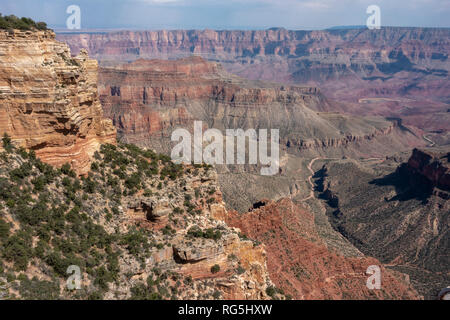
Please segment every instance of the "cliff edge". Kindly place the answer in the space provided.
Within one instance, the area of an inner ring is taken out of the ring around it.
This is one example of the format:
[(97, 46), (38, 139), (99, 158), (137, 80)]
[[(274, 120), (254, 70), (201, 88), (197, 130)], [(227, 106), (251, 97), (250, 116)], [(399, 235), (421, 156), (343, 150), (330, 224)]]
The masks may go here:
[(104, 118), (97, 91), (97, 62), (89, 58), (86, 51), (82, 50), (77, 57), (72, 58), (69, 47), (63, 43), (56, 41), (54, 32), (49, 30), (38, 31), (0, 30), (0, 133), (9, 135), (15, 145), (35, 151), (37, 156), (43, 161), (56, 166), (60, 166), (65, 163), (70, 163), (77, 173), (84, 174), (89, 170), (91, 156), (99, 149), (101, 143), (115, 143), (116, 131), (111, 121)]

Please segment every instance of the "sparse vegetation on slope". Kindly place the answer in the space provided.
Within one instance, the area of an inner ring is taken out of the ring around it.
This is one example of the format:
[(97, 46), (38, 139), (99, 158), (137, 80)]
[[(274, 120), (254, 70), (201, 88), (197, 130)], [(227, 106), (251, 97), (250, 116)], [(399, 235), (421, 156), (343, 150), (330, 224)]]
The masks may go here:
[[(209, 165), (184, 166), (173, 163), (169, 157), (130, 145), (104, 145), (95, 154), (90, 173), (79, 178), (68, 163), (57, 169), (38, 160), (33, 152), (14, 147), (6, 134), (3, 138), (4, 151), (0, 155), (0, 282), (5, 284), (0, 289), (0, 295), (10, 299), (171, 299), (200, 297), (204, 299), (213, 299), (221, 295), (215, 286), (213, 269), (226, 267), (234, 272), (240, 262), (239, 258), (216, 267), (215, 256), (209, 256), (210, 247), (220, 253), (226, 244), (220, 239), (239, 239), (224, 223), (210, 220), (205, 213), (217, 200), (210, 202), (215, 193), (214, 179), (208, 176), (213, 172)], [(205, 272), (211, 279), (192, 281), (186, 268), (182, 273), (172, 254), (176, 247), (179, 252), (187, 252), (180, 259), (200, 256), (205, 262)], [(66, 286), (68, 266), (78, 266), (82, 274), (82, 289), (70, 291)], [(204, 182), (193, 189), (192, 183), (200, 180)], [(166, 256), (163, 260), (155, 261), (155, 256)], [(189, 227), (198, 224), (203, 227)]]
[[(437, 180), (440, 176), (445, 178), (447, 162), (444, 157), (438, 162), (439, 157), (433, 158), (430, 152), (422, 152), (414, 151), (412, 156), (406, 153), (397, 155), (376, 163), (347, 160), (334, 161), (324, 166), (316, 175), (317, 188), (321, 193), (320, 197), (326, 201), (328, 216), (335, 230), (339, 232), (364, 254), (372, 256), (400, 271), (409, 274), (412, 283), (417, 290), (428, 299), (435, 299), (441, 288), (446, 286), (449, 280), (448, 257), (445, 253), (449, 248), (448, 225), (450, 209), (448, 200), (449, 192), (439, 188), (440, 183), (430, 181), (426, 175)], [(410, 165), (418, 165), (423, 161), (426, 165), (423, 173)], [(448, 148), (442, 148), (443, 155), (448, 155)], [(443, 185), (446, 179), (441, 179)]]

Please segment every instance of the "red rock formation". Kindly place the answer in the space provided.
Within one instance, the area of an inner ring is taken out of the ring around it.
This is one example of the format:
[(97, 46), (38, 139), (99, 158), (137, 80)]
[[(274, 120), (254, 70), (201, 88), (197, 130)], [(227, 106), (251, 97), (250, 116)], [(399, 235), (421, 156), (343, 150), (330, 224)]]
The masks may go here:
[(419, 174), (427, 179), (432, 186), (448, 191), (450, 191), (450, 166), (449, 161), (450, 153), (444, 154), (435, 154), (429, 151), (425, 151), (417, 149), (414, 149), (412, 155), (408, 161), (406, 168), (413, 174)]
[[(225, 59), (235, 58), (239, 57), (243, 60), (260, 56), (274, 56), (295, 58), (310, 56), (335, 57), (330, 61), (330, 65), (337, 65), (336, 57), (352, 57), (341, 64), (341, 69), (333, 68), (329, 72), (342, 75), (349, 72), (350, 62), (360, 61), (353, 64), (352, 69), (356, 71), (367, 72), (374, 71), (365, 62), (369, 56), (378, 62), (388, 62), (401, 52), (414, 63), (421, 63), (428, 61), (442, 62), (446, 60), (449, 44), (448, 39), (449, 31), (445, 29), (403, 28), (384, 28), (380, 31), (360, 30), (295, 31), (280, 29), (249, 31), (179, 30), (143, 31), (124, 31), (107, 33), (75, 34), (59, 34), (57, 38), (70, 44), (72, 50), (76, 53), (83, 48), (88, 49), (90, 53), (101, 60), (113, 57), (122, 61), (133, 60), (137, 58), (174, 57), (196, 54)], [(376, 54), (383, 45), (387, 49), (381, 54)], [(325, 77), (322, 72), (315, 77)]]
[[(345, 257), (329, 249), (320, 238), (315, 228), (314, 217), (304, 209), (296, 205), (290, 199), (283, 199), (277, 202), (267, 201), (266, 205), (247, 213), (229, 212), (225, 219), (229, 225), (240, 228), (244, 234), (265, 244), (267, 255), (267, 264), (272, 281), (295, 299), (416, 299), (420, 298), (416, 291), (411, 287), (405, 275), (386, 269), (378, 260), (368, 257)], [(366, 271), (369, 265), (381, 266), (382, 282), (381, 290), (369, 290), (366, 285), (367, 278)]]
[(449, 88), (448, 75), (448, 54), (450, 46), (448, 29), (406, 28), (384, 28), (378, 31), (366, 30), (291, 31), (278, 29), (251, 31), (220, 31), (206, 30), (188, 31), (184, 30), (170, 31), (149, 31), (137, 32), (127, 31), (99, 34), (59, 34), (59, 39), (68, 42), (75, 53), (84, 47), (97, 59), (105, 61), (127, 61), (142, 58), (177, 58), (195, 54), (222, 63), (227, 70), (246, 78), (285, 82), (304, 83), (315, 82), (321, 85), (328, 96), (355, 102), (362, 98), (371, 98), (379, 96), (413, 96), (438, 101), (448, 97)]
[(15, 144), (35, 151), (37, 156), (45, 162), (58, 166), (69, 162), (78, 173), (83, 174), (89, 170), (91, 156), (99, 147), (101, 143), (115, 143), (115, 130), (110, 120), (104, 119), (97, 91), (97, 62), (88, 58), (86, 51), (82, 51), (77, 57), (72, 58), (69, 49), (65, 44), (56, 41), (53, 31), (17, 31), (9, 32), (0, 30), (0, 134), (7, 133)]
[[(320, 86), (326, 96), (344, 103), (328, 105), (334, 111), (339, 110), (358, 115), (377, 115), (401, 117), (406, 123), (428, 131), (440, 131), (439, 135), (448, 140), (449, 124), (449, 114), (446, 110), (450, 91), (448, 55), (450, 49), (449, 30), (433, 28), (399, 28), (389, 27), (378, 30), (357, 29), (353, 30), (298, 31), (278, 29), (251, 31), (223, 31), (203, 30), (149, 31), (137, 32), (127, 31), (97, 34), (59, 34), (58, 38), (69, 43), (75, 53), (84, 47), (96, 58), (107, 63), (111, 61), (128, 61), (140, 58), (178, 58), (195, 54), (211, 60), (221, 62), (227, 71), (246, 78)], [(390, 98), (390, 100), (380, 100), (375, 98)]]
[[(178, 126), (190, 128), (194, 120), (199, 120), (220, 130), (238, 128), (274, 128), (280, 130), (282, 144), (296, 151), (310, 149), (333, 148), (364, 143), (380, 136), (396, 135), (398, 131), (394, 122), (387, 121), (381, 118), (376, 118), (369, 120), (329, 113), (318, 113), (317, 110), (330, 109), (327, 100), (316, 87), (300, 87), (246, 80), (226, 73), (219, 64), (205, 61), (198, 56), (177, 60), (139, 60), (132, 63), (112, 68), (101, 68), (99, 83), (100, 98), (106, 115), (111, 118), (118, 129), (120, 137), (126, 141), (151, 147), (166, 152), (171, 132)], [(413, 137), (410, 142), (403, 141), (403, 145), (416, 145), (418, 139)]]

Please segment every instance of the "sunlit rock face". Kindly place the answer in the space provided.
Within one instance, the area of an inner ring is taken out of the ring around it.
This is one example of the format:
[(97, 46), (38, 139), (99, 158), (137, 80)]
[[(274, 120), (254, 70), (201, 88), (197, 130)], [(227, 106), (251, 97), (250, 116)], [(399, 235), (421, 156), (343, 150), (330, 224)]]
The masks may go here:
[(43, 161), (56, 166), (69, 162), (79, 175), (86, 173), (90, 165), (90, 158), (102, 143), (115, 143), (116, 132), (110, 120), (104, 119), (97, 91), (97, 62), (89, 58), (86, 51), (81, 51), (78, 56), (72, 58), (68, 46), (55, 40), (53, 31), (15, 31), (0, 31), (0, 134), (8, 133), (15, 145), (35, 150), (37, 156)]

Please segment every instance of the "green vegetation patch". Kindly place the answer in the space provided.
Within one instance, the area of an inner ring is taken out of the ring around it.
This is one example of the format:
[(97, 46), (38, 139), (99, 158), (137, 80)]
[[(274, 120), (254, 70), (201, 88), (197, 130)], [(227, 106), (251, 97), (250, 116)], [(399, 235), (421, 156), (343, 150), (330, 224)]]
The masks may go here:
[(46, 23), (44, 22), (36, 22), (30, 18), (28, 18), (24, 17), (20, 18), (14, 15), (2, 16), (2, 14), (0, 14), (0, 29), (14, 29), (25, 30), (49, 30)]

